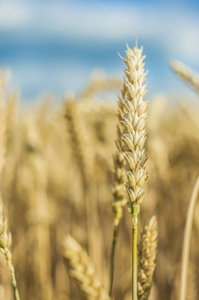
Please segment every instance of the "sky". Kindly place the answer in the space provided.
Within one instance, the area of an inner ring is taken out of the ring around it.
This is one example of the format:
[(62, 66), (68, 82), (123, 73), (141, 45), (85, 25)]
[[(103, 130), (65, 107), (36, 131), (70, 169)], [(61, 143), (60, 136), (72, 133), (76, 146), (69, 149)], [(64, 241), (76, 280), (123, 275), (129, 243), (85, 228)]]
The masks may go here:
[(101, 0), (97, 1), (57, 0), (0, 0), (0, 68), (9, 68), (12, 72), (12, 87), (20, 89), (22, 99), (31, 100), (46, 92), (52, 93), (62, 98), (66, 92), (72, 90), (78, 94), (87, 82), (93, 71), (98, 70), (104, 72), (108, 75), (123, 78), (124, 65), (118, 53), (125, 57), (126, 42), (132, 48), (138, 40), (138, 46), (143, 46), (143, 52), (146, 56), (145, 63), (149, 72), (147, 77), (149, 94), (163, 93), (172, 94), (180, 91), (188, 91), (187, 87), (174, 76), (169, 67), (168, 62), (174, 59), (180, 60), (197, 71), (199, 70), (199, 6), (198, 1), (165, 1)]

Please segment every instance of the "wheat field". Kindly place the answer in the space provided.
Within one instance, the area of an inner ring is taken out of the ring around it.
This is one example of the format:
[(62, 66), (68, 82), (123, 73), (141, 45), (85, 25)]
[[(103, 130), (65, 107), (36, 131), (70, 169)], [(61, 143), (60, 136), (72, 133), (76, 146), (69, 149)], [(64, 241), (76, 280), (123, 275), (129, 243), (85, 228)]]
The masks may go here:
[[(121, 129), (118, 125), (118, 98), (127, 99), (125, 87), (120, 79), (103, 76), (91, 78), (82, 92), (77, 95), (69, 93), (57, 103), (45, 98), (26, 106), (20, 103), (19, 93), (13, 91), (6, 79), (5, 72), (1, 69), (0, 78), (0, 175), (1, 182), (0, 221), (0, 300), (24, 299), (29, 300), (109, 299), (109, 278), (113, 230), (117, 227), (117, 245), (115, 249), (115, 257), (114, 280), (112, 288), (112, 298), (118, 300), (130, 300), (132, 295), (131, 238), (131, 217), (126, 206), (126, 201), (131, 204), (140, 203), (140, 199), (127, 201), (128, 196), (126, 191), (121, 133)], [(146, 169), (148, 178), (143, 188), (145, 193), (138, 219), (138, 299), (182, 299), (180, 292), (183, 240), (188, 209), (194, 185), (199, 173), (199, 102), (197, 102), (198, 78), (196, 74), (177, 62), (172, 62), (171, 66), (179, 76), (196, 89), (196, 99), (170, 99), (164, 94), (155, 95), (149, 100), (146, 126), (147, 138), (145, 145), (147, 153)], [(187, 272), (187, 282), (186, 299), (198, 300), (199, 252), (198, 240), (199, 226), (199, 204), (196, 203), (194, 210), (193, 227), (190, 244), (189, 265)], [(135, 79), (131, 77), (127, 71), (126, 75), (133, 84)]]

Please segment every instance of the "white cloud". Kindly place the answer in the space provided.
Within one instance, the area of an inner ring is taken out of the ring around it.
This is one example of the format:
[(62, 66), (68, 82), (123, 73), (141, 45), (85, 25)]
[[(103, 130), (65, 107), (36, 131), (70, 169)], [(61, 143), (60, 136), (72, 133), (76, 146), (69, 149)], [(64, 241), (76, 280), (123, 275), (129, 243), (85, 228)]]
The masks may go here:
[(17, 1), (9, 1), (11, 0), (4, 1), (0, 0), (0, 28), (5, 29), (16, 29), (20, 27), (25, 26), (28, 22), (29, 24), (32, 15), (29, 6), (24, 3), (25, 2)]
[(155, 38), (160, 41), (161, 40), (170, 47), (175, 49), (184, 48), (186, 53), (195, 53), (195, 49), (198, 48), (198, 40), (196, 35), (199, 30), (199, 19), (189, 12), (185, 12), (176, 7), (171, 11), (170, 7), (157, 7), (146, 5), (125, 5), (121, 3), (93, 3), (78, 2), (49, 1), (48, 4), (44, 1), (37, 2), (32, 1), (0, 0), (0, 28), (9, 28), (15, 30), (20, 26), (27, 30), (36, 31), (50, 35), (56, 34), (60, 35), (73, 37), (75, 39), (97, 39), (103, 41), (125, 40), (135, 36), (139, 38)]
[(182, 57), (188, 57), (193, 61), (199, 59), (199, 41), (198, 37), (199, 27), (199, 22), (193, 13), (180, 10), (176, 7), (171, 11), (169, 6), (162, 9), (161, 6), (155, 7), (144, 5), (131, 5), (99, 3), (94, 3), (86, 4), (83, 2), (65, 2), (53, 1), (48, 3), (40, 1), (40, 3), (31, 1), (0, 0), (0, 28), (4, 28), (16, 30), (20, 27), (27, 31), (27, 36), (32, 32), (38, 32), (38, 34), (50, 36), (54, 35), (63, 38), (69, 37), (75, 40), (81, 40), (86, 42), (89, 40), (98, 40), (99, 42), (124, 41), (131, 39), (135, 37), (148, 40), (153, 39), (152, 44), (156, 40), (157, 43), (161, 43), (165, 48), (165, 52)]
[(190, 62), (191, 63), (198, 63), (199, 57), (199, 40), (198, 36), (199, 28), (199, 22), (195, 20), (189, 18), (187, 19), (181, 20), (181, 22), (179, 22), (179, 26), (175, 33), (171, 36), (169, 40), (170, 44), (169, 46), (175, 55), (181, 59), (183, 59)]

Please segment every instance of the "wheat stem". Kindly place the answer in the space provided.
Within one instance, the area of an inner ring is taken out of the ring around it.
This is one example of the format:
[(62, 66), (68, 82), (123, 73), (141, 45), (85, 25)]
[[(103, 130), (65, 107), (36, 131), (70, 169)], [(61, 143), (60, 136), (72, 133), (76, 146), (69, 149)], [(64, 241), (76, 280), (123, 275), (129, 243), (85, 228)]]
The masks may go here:
[(133, 300), (137, 300), (137, 271), (138, 267), (137, 260), (137, 216), (139, 212), (140, 208), (139, 204), (138, 206), (134, 206), (132, 216), (132, 298)]
[(181, 281), (180, 296), (180, 300), (185, 300), (186, 298), (187, 279), (188, 273), (189, 258), (190, 246), (192, 228), (193, 218), (195, 206), (198, 197), (199, 189), (199, 177), (198, 177), (194, 186), (194, 187), (187, 214), (184, 236), (183, 248), (182, 259)]
[(115, 263), (114, 265), (115, 255), (115, 251), (117, 242), (118, 232), (119, 227), (118, 225), (114, 225), (113, 235), (112, 244), (111, 256), (110, 269), (110, 281), (109, 290), (109, 294), (110, 298), (112, 296), (112, 292), (114, 276), (114, 269)]

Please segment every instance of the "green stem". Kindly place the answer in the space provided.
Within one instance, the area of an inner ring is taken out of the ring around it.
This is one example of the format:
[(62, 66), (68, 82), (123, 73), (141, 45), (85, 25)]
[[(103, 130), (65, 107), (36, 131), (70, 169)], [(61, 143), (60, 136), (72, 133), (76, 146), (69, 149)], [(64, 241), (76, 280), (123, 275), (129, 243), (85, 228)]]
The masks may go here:
[(110, 280), (109, 295), (111, 298), (112, 294), (113, 283), (114, 275), (114, 266), (115, 250), (117, 241), (118, 231), (118, 225), (114, 225), (113, 235), (112, 244), (111, 256), (110, 267)]
[(133, 206), (132, 221), (132, 300), (137, 300), (137, 216), (139, 212), (139, 205), (134, 207)]
[(19, 292), (18, 291), (17, 284), (16, 280), (14, 267), (12, 263), (12, 255), (10, 251), (8, 250), (10, 249), (5, 249), (5, 255), (6, 259), (10, 274), (11, 278), (11, 282), (13, 287), (14, 296), (15, 300), (20, 300)]

